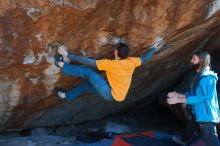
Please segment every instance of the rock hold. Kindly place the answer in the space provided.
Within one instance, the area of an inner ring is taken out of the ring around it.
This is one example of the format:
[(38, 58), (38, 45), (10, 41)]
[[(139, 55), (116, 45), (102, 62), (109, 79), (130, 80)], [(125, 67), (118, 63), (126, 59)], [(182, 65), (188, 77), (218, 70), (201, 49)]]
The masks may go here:
[(42, 13), (39, 9), (31, 7), (31, 9), (30, 7), (27, 11), (27, 15), (34, 21), (38, 21), (37, 20), (41, 15)]

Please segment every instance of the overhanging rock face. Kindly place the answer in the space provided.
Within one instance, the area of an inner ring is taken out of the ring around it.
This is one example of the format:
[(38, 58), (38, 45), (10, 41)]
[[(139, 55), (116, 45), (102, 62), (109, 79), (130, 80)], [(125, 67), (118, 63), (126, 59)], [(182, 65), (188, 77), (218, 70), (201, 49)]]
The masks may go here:
[[(25, 0), (6, 0), (0, 2), (0, 54), (1, 58), (0, 65), (0, 130), (20, 130), (26, 128), (31, 128), (45, 126), (51, 126), (61, 124), (70, 124), (99, 118), (123, 109), (135, 103), (135, 101), (145, 98), (149, 98), (149, 103), (156, 99), (156, 95), (162, 91), (167, 89), (175, 83), (182, 74), (189, 69), (188, 62), (191, 56), (195, 50), (205, 49), (214, 54), (219, 53), (220, 41), (220, 13), (218, 9), (220, 5), (220, 1), (206, 0), (187, 1), (131, 0), (126, 0), (122, 1), (116, 0), (95, 0), (91, 1), (85, 0), (49, 0), (45, 1)], [(107, 102), (103, 100), (97, 95), (85, 95), (70, 103), (63, 102), (59, 102), (53, 94), (53, 88), (57, 86), (67, 89), (77, 85), (82, 81), (78, 78), (62, 76), (60, 70), (53, 65), (56, 45), (60, 43), (64, 43), (68, 47), (70, 51), (80, 55), (96, 58), (96, 59), (112, 57), (113, 45), (120, 41), (126, 42), (130, 47), (132, 56), (138, 56), (148, 51), (148, 46), (159, 36), (163, 37), (167, 44), (160, 53), (156, 55), (148, 62), (136, 70), (130, 90), (125, 102), (121, 103), (111, 102)]]

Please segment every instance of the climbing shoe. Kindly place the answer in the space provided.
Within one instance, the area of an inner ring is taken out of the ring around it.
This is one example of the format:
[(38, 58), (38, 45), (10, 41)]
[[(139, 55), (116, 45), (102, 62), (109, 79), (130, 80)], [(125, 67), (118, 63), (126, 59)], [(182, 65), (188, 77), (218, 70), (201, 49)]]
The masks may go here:
[(65, 93), (63, 90), (57, 87), (56, 86), (54, 90), (55, 94), (59, 100), (62, 100), (66, 98), (64, 94), (63, 96), (62, 93)]
[(60, 68), (61, 68), (63, 67), (59, 66), (59, 62), (65, 62), (63, 56), (60, 55), (56, 55), (55, 58), (55, 65)]

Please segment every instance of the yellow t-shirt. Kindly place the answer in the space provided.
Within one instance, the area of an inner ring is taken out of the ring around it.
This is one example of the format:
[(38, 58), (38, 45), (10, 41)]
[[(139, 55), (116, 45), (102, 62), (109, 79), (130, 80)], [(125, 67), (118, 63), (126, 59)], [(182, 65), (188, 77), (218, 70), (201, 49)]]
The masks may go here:
[(114, 99), (119, 102), (124, 100), (126, 96), (131, 83), (133, 73), (135, 68), (141, 65), (141, 59), (138, 57), (128, 57), (127, 59), (119, 60), (111, 60), (107, 59), (99, 60), (96, 61), (96, 64), (99, 70), (102, 70), (106, 72), (106, 75), (109, 83), (111, 87), (111, 92)]

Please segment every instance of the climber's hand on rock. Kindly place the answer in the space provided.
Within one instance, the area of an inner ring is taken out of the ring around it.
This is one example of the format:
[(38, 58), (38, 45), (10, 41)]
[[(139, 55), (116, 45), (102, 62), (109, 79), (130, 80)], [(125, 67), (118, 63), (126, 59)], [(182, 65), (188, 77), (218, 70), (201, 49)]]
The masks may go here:
[(162, 37), (156, 37), (155, 41), (152, 43), (151, 47), (153, 47), (157, 49), (158, 52), (165, 44), (165, 42)]

